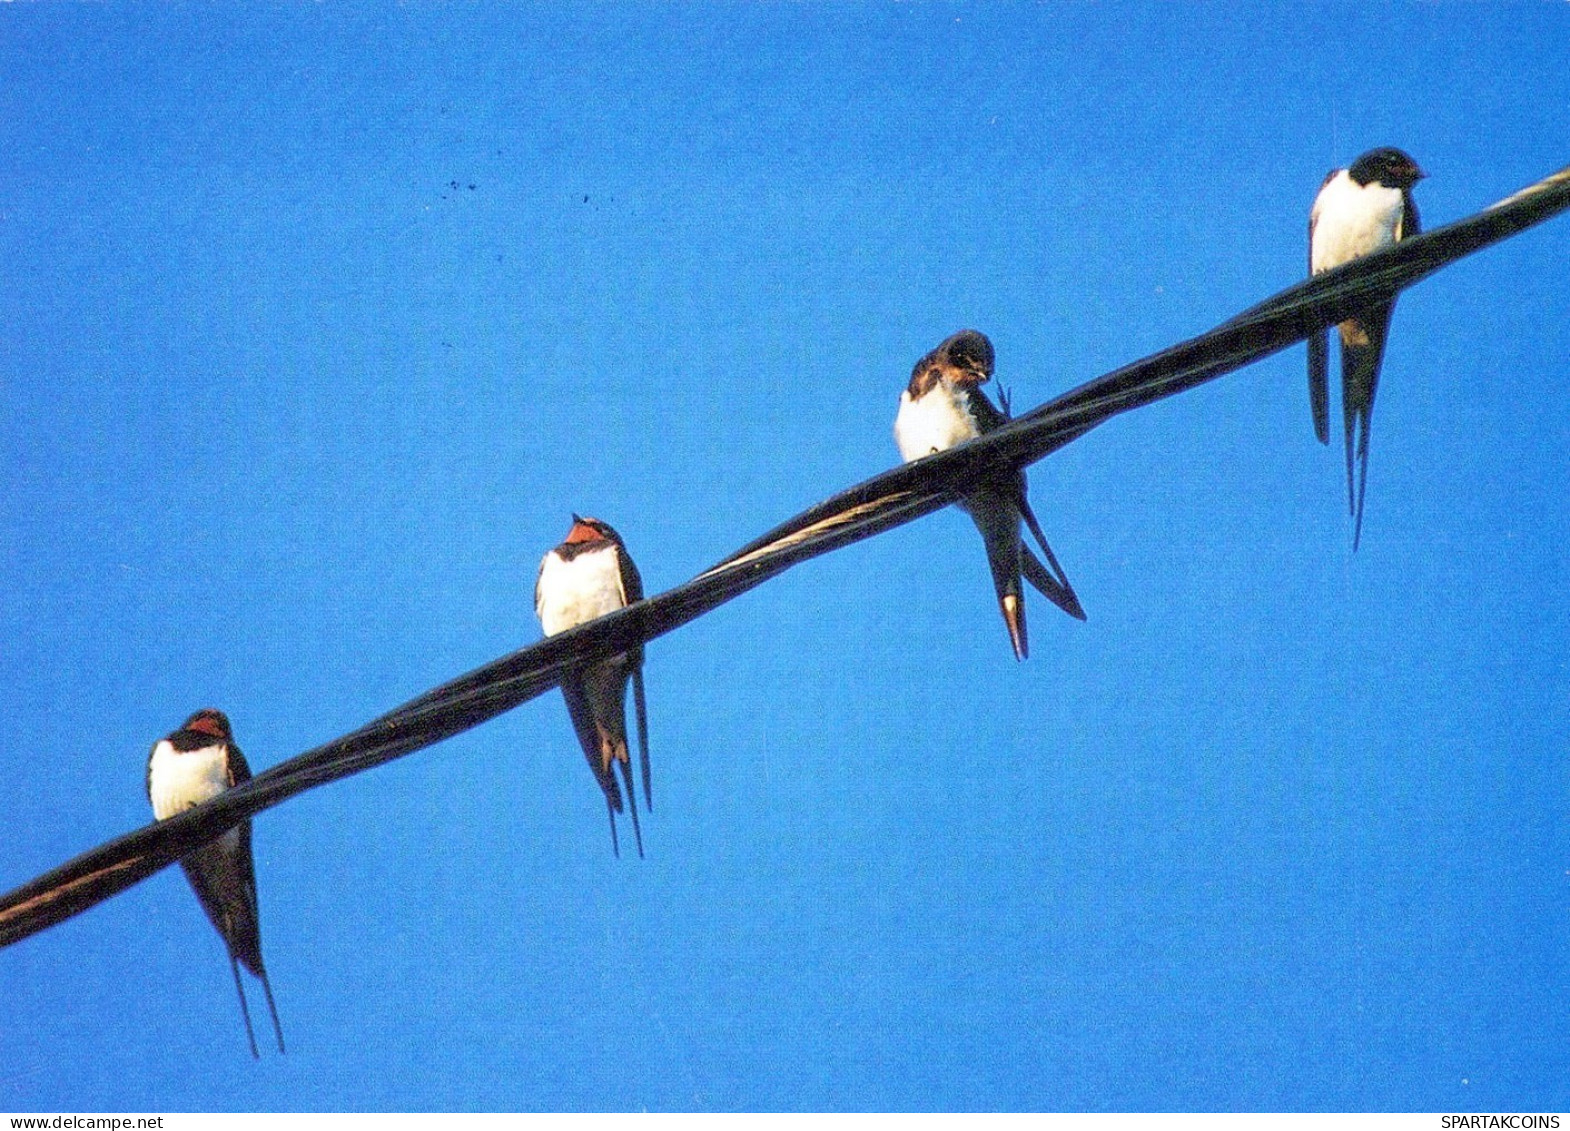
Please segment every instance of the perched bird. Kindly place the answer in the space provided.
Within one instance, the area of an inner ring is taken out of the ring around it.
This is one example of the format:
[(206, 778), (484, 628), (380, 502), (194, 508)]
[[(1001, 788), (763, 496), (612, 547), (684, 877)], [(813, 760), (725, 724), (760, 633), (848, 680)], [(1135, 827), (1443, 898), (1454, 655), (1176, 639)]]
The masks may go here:
[[(606, 798), (614, 852), (619, 855), (615, 815), (625, 808), (612, 765), (618, 765), (625, 785), (640, 858), (643, 850), (628, 750), (625, 710), (627, 683), (632, 683), (638, 732), (641, 774), (646, 805), (652, 811), (646, 704), (642, 671), (642, 646), (567, 675), (561, 686), (569, 714), (590, 767)], [(536, 611), (546, 636), (554, 635), (643, 599), (642, 580), (618, 533), (605, 522), (575, 515), (565, 541), (545, 555), (540, 567), (535, 594)]]
[[(253, 1057), (260, 1057), (238, 968), (241, 964), (262, 983), (280, 1053), (284, 1053), (284, 1042), (269, 979), (261, 955), (257, 896), (251, 842), (251, 825), (248, 819), (180, 859), (181, 865), (203, 908), (226, 944)], [(155, 744), (150, 753), (147, 771), (147, 791), (156, 819), (165, 820), (208, 800), (251, 777), (250, 769), (234, 740), (228, 718), (220, 711), (205, 708), (190, 716), (180, 728)]]
[[(902, 393), (893, 433), (902, 456), (907, 463), (990, 432), (1008, 421), (1007, 407), (995, 407), (979, 388), (994, 372), (994, 350), (987, 336), (969, 329), (956, 332), (916, 363), (906, 390)], [(1070, 615), (1084, 621), (1084, 610), (1046, 541), (1027, 500), (1025, 475), (1021, 472), (984, 484), (966, 495), (959, 505), (972, 517), (982, 535), (999, 603), (1017, 660), (1027, 658), (1028, 646), (1021, 574), (1045, 596)], [(1043, 565), (1021, 538), (1022, 518), (1040, 545), (1047, 564)]]
[[(1379, 148), (1363, 154), (1346, 169), (1333, 170), (1324, 180), (1312, 207), (1309, 224), (1309, 269), (1313, 276), (1420, 233), (1420, 218), (1410, 190), (1425, 175), (1408, 154), (1396, 148)], [(1366, 482), (1371, 415), (1388, 328), (1395, 301), (1394, 297), (1376, 304), (1339, 324), (1349, 511), (1355, 519), (1354, 552), (1360, 540)], [(1319, 441), (1328, 444), (1328, 348), (1326, 331), (1320, 330), (1308, 338), (1309, 387), (1315, 428)], [(1358, 468), (1354, 494), (1354, 446)]]

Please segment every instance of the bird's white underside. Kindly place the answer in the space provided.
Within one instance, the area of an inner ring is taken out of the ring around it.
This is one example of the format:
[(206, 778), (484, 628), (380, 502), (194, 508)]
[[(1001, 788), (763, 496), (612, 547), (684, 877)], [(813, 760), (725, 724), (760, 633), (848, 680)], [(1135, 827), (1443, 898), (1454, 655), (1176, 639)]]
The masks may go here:
[(564, 561), (553, 549), (543, 560), (536, 591), (536, 610), (546, 636), (567, 630), (624, 607), (627, 603), (622, 584), (616, 550), (609, 548), (579, 553), (572, 561)]
[[(217, 796), (229, 787), (226, 748), (222, 743), (183, 752), (177, 750), (166, 738), (157, 744), (151, 757), (149, 780), (149, 794), (155, 817), (161, 821)], [(225, 843), (238, 842), (238, 830), (232, 830), (222, 838)]]
[(962, 399), (950, 385), (941, 381), (919, 399), (913, 399), (908, 390), (902, 393), (894, 428), (895, 439), (903, 459), (907, 462), (950, 448), (961, 442), (978, 437), (981, 433), (977, 423)]
[(1361, 187), (1342, 169), (1321, 190), (1312, 208), (1313, 230), (1310, 261), (1311, 273), (1320, 273), (1395, 243), (1399, 237), (1404, 211), (1402, 191), (1375, 182)]

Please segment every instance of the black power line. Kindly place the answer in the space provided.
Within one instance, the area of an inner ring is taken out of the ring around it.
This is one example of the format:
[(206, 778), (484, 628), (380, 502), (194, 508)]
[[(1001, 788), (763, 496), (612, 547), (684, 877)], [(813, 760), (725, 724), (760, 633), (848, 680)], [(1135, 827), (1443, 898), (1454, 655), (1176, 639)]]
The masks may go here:
[(1205, 334), (1094, 379), (977, 440), (880, 474), (826, 500), (749, 543), (714, 568), (675, 588), (495, 661), (416, 698), (353, 732), (305, 752), (177, 816), (138, 829), (77, 857), (0, 897), (0, 948), (73, 916), (145, 878), (245, 819), (306, 790), (367, 770), (472, 728), (558, 685), (566, 670), (610, 657), (675, 629), (799, 563), (921, 517), (955, 500), (969, 487), (1040, 459), (1115, 416), (1175, 394), (1271, 355), (1460, 259), (1570, 208), (1569, 166), (1480, 213), (1405, 241), (1291, 287)]

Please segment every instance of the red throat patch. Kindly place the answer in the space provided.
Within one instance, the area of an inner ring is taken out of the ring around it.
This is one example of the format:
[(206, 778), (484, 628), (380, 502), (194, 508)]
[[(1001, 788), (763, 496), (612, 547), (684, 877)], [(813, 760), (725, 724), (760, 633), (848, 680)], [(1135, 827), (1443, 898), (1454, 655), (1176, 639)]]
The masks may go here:
[(566, 544), (571, 544), (603, 540), (605, 536), (597, 527), (594, 519), (581, 519), (575, 522), (565, 540)]
[(201, 733), (220, 739), (227, 739), (229, 735), (229, 727), (226, 717), (220, 712), (210, 709), (197, 712), (185, 723), (184, 729)]

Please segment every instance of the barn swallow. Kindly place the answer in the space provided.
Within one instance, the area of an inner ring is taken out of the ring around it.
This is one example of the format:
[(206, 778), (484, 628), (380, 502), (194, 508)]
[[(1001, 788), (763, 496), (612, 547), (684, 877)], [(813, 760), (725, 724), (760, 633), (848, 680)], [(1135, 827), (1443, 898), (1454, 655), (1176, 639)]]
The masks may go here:
[[(1346, 169), (1333, 170), (1324, 180), (1312, 206), (1309, 224), (1309, 266), (1313, 276), (1420, 233), (1420, 219), (1411, 191), (1416, 182), (1426, 176), (1409, 155), (1396, 148), (1379, 148), (1363, 154)], [(1355, 519), (1354, 552), (1359, 544), (1364, 506), (1371, 417), (1384, 347), (1395, 300), (1393, 296), (1340, 323), (1345, 438), (1349, 511)], [(1308, 338), (1309, 387), (1316, 434), (1321, 443), (1328, 443), (1328, 336), (1323, 328)], [(1354, 495), (1354, 445), (1358, 467)]]
[[(902, 393), (893, 433), (902, 456), (907, 463), (992, 431), (1008, 422), (1007, 401), (1003, 410), (993, 405), (979, 388), (994, 372), (994, 350), (988, 338), (976, 330), (963, 330), (951, 336), (916, 363), (906, 390)], [(1028, 645), (1021, 575), (1066, 613), (1084, 621), (1085, 612), (1050, 548), (1027, 501), (1025, 475), (1021, 472), (983, 484), (966, 495), (959, 504), (972, 518), (982, 535), (1000, 607), (1017, 660), (1028, 657)], [(1043, 551), (1045, 566), (1021, 539), (1022, 518)]]
[[(618, 765), (625, 786), (640, 857), (644, 855), (628, 750), (625, 705), (628, 683), (632, 683), (638, 732), (641, 776), (647, 809), (652, 810), (645, 695), (642, 670), (642, 646), (567, 675), (560, 684), (572, 722), (590, 767), (606, 798), (614, 853), (619, 854), (615, 814), (624, 811), (621, 792), (611, 766)], [(545, 555), (540, 567), (535, 594), (536, 611), (546, 636), (554, 635), (643, 599), (642, 580), (618, 533), (605, 522), (575, 515), (565, 541)]]
[[(260, 1057), (238, 968), (241, 964), (262, 983), (280, 1053), (284, 1053), (284, 1042), (269, 979), (261, 954), (257, 893), (252, 852), (250, 820), (244, 821), (207, 844), (190, 852), (179, 861), (206, 914), (225, 942), (253, 1057)], [(251, 778), (250, 770), (232, 735), (229, 720), (220, 710), (203, 709), (190, 716), (180, 728), (155, 744), (148, 759), (147, 791), (156, 819), (165, 820)]]

